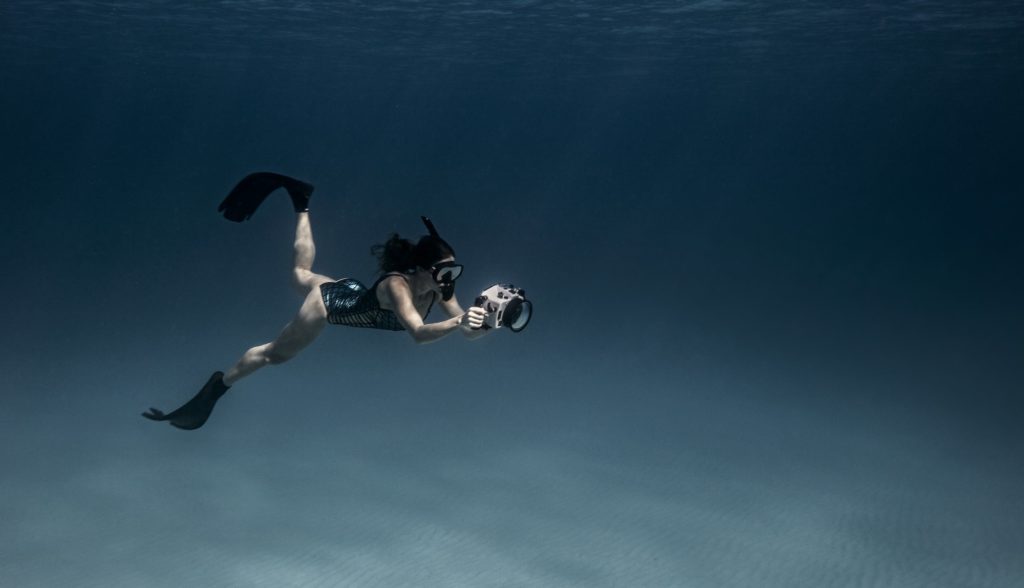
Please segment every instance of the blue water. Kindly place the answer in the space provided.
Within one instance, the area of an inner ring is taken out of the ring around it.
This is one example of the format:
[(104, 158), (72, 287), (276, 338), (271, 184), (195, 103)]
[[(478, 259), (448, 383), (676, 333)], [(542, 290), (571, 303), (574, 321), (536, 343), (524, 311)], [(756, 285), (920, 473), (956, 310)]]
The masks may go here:
[[(1024, 7), (1015, 2), (641, 2), (9, 2), (0, 6), (0, 173), (5, 179), (0, 231), (4, 276), (0, 365), (0, 586), (336, 586), (1015, 587), (1023, 584), (1024, 347), (1021, 140), (1024, 131)], [(242, 175), (266, 168), (315, 183), (311, 211), (319, 273), (371, 281), (376, 267), (368, 249), (394, 231), (417, 236), (419, 214), (431, 215), (466, 267), (458, 295), (464, 303), (493, 282), (511, 281), (526, 289), (538, 312), (526, 331), (416, 346), (406, 335), (331, 327), (294, 361), (260, 371), (231, 389), (205, 428), (187, 433), (138, 417), (149, 405), (170, 409), (193, 395), (213, 370), (228, 368), (246, 348), (273, 339), (301, 303), (289, 286), (293, 216), (284, 196), (270, 199), (242, 226), (219, 218), (215, 206)]]

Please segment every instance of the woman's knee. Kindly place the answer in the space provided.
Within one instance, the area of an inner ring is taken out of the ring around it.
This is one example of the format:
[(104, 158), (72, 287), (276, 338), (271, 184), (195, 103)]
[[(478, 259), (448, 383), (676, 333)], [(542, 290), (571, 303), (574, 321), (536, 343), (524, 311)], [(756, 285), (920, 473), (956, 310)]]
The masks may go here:
[(314, 274), (311, 270), (300, 267), (294, 267), (292, 274), (292, 282), (294, 287), (303, 292), (308, 292), (311, 288), (312, 279)]

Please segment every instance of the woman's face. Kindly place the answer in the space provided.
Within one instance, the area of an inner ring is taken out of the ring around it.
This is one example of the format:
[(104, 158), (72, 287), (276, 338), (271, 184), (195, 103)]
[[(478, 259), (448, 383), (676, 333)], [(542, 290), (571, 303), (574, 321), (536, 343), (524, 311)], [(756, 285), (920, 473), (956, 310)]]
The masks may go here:
[[(443, 295), (446, 287), (450, 290), (453, 286), (455, 280), (461, 272), (461, 266), (457, 267), (458, 272), (453, 272), (451, 266), (455, 261), (454, 256), (447, 256), (434, 263), (432, 267), (428, 268), (418, 268), (417, 271), (421, 276), (422, 280), (428, 285), (429, 290)], [(449, 276), (454, 273), (455, 278), (448, 281), (435, 279), (436, 270), (440, 268), (442, 271), (438, 273), (442, 276)]]
[(423, 270), (429, 283), (432, 291), (441, 292), (442, 285), (433, 278), (433, 268), (442, 263), (454, 262), (454, 257), (449, 256), (435, 262), (434, 267)]

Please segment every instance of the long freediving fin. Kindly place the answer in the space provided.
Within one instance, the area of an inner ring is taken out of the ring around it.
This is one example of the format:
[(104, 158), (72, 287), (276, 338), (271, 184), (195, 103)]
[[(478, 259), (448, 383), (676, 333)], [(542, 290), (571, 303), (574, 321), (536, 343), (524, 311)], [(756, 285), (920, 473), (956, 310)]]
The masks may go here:
[(271, 172), (256, 172), (248, 175), (237, 184), (219, 205), (218, 211), (223, 213), (225, 218), (234, 222), (242, 222), (250, 218), (268, 195), (279, 188), (283, 188), (288, 192), (296, 212), (303, 212), (308, 210), (308, 203), (314, 189), (313, 185), (294, 178)]
[(171, 425), (180, 429), (189, 430), (198, 429), (207, 421), (217, 401), (229, 388), (223, 381), (223, 373), (219, 371), (213, 373), (205, 385), (193, 398), (177, 409), (167, 415), (157, 408), (151, 408), (141, 415), (154, 421), (169, 421)]

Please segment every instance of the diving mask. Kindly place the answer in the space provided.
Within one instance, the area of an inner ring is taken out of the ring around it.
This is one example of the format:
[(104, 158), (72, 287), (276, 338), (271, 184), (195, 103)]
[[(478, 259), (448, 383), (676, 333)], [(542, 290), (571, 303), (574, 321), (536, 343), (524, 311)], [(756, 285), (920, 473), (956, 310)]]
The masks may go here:
[(434, 280), (441, 288), (442, 299), (446, 301), (450, 300), (454, 294), (455, 281), (461, 274), (463, 270), (463, 266), (450, 261), (446, 261), (434, 265), (431, 269), (431, 274)]
[(434, 280), (439, 284), (454, 283), (461, 274), (463, 270), (463, 266), (452, 261), (436, 263), (431, 269), (431, 273)]

